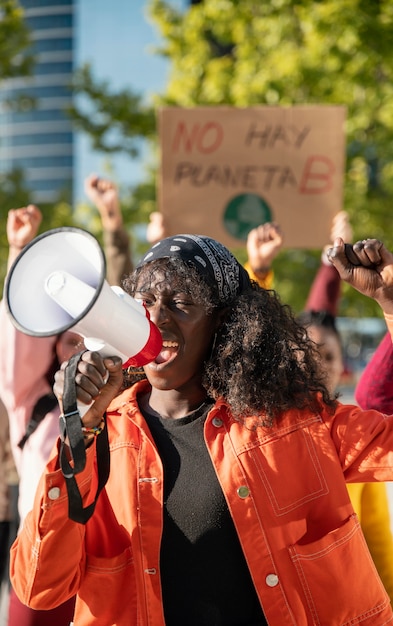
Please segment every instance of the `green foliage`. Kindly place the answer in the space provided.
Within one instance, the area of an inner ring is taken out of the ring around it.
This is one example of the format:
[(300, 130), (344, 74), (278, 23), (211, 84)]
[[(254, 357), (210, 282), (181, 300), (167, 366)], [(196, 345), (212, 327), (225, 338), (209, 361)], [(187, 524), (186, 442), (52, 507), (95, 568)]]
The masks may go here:
[[(0, 81), (20, 76), (29, 75), (33, 67), (34, 59), (30, 49), (30, 33), (25, 23), (22, 9), (16, 0), (0, 0)], [(12, 208), (23, 206), (29, 203), (29, 194), (25, 186), (22, 171), (16, 170), (8, 173), (0, 173), (0, 284), (2, 286), (5, 274), (8, 252), (8, 246), (6, 234), (6, 222), (8, 211)], [(13, 106), (13, 108), (31, 106), (31, 99), (23, 99), (9, 103), (2, 102), (2, 108)]]
[(15, 170), (7, 174), (0, 174), (0, 288), (3, 284), (7, 266), (8, 248), (8, 244), (6, 232), (6, 225), (8, 212), (10, 209), (25, 206), (29, 203), (29, 193), (24, 185), (23, 174), (22, 170)]
[[(88, 133), (93, 148), (107, 154), (123, 152), (133, 159), (140, 158), (147, 140), (153, 144), (156, 138), (156, 120), (154, 108), (144, 104), (142, 97), (128, 89), (113, 92), (108, 82), (94, 79), (91, 67), (87, 64), (78, 70), (73, 77), (73, 90), (76, 98), (69, 112), (76, 128)], [(143, 244), (145, 228), (151, 212), (156, 209), (155, 193), (155, 177), (156, 167), (146, 166), (146, 179), (134, 188), (125, 186), (120, 190), (121, 204), (124, 220), (132, 241), (132, 250), (135, 260), (139, 258), (148, 246)], [(101, 222), (93, 207), (84, 205), (76, 208), (75, 219), (80, 218), (84, 227), (101, 239)]]
[(155, 132), (155, 114), (152, 108), (144, 105), (141, 97), (126, 89), (116, 92), (112, 92), (108, 81), (96, 81), (93, 77), (91, 68), (87, 63), (75, 73), (72, 86), (75, 96), (81, 96), (75, 99), (74, 104), (69, 111), (77, 129), (81, 129), (89, 134), (93, 148), (107, 153), (124, 152), (133, 158), (139, 157), (141, 148), (141, 138), (148, 138), (153, 136)]
[[(354, 229), (354, 240), (371, 236), (382, 238), (388, 247), (393, 248), (393, 231), (390, 227), (389, 208), (392, 200), (393, 134), (393, 2), (389, 0), (374, 2), (362, 0), (231, 0), (210, 0), (193, 5), (189, 10), (182, 12), (163, 0), (151, 0), (149, 6), (150, 15), (159, 28), (164, 41), (159, 52), (172, 60), (171, 71), (166, 91), (157, 101), (157, 105), (174, 105), (183, 107), (225, 105), (238, 106), (308, 104), (317, 103), (346, 105), (348, 112), (346, 129), (348, 149), (344, 207), (349, 212)], [(286, 250), (275, 261), (275, 285), (285, 302), (289, 302), (297, 312), (301, 309), (319, 261), (319, 252)], [(344, 315), (380, 315), (379, 307), (353, 290), (344, 288), (342, 311)]]
[[(9, 210), (23, 207), (29, 205), (31, 201), (30, 193), (26, 187), (24, 181), (24, 176), (22, 170), (13, 170), (12, 172), (0, 175), (0, 297), (2, 297), (2, 289), (6, 273), (8, 253), (8, 243), (6, 231), (7, 218)], [(82, 226), (78, 216), (74, 216), (72, 208), (70, 204), (60, 200), (58, 203), (38, 206), (42, 213), (43, 217), (40, 227), (40, 232), (63, 226), (76, 225)]]
[[(184, 107), (224, 105), (243, 107), (259, 105), (332, 104), (346, 105), (348, 112), (346, 130), (348, 147), (343, 207), (349, 212), (354, 230), (354, 240), (370, 236), (381, 238), (393, 250), (393, 231), (390, 227), (390, 208), (393, 192), (393, 13), (393, 0), (205, 0), (184, 9), (177, 9), (172, 1), (150, 0), (147, 5), (150, 18), (161, 32), (162, 44), (156, 52), (170, 60), (170, 77), (165, 93), (155, 96), (155, 107), (170, 105)], [(79, 127), (89, 133), (96, 148), (109, 152), (123, 150), (132, 157), (140, 153), (143, 137), (153, 141), (156, 133), (152, 110), (143, 104), (141, 98), (127, 90), (114, 93), (108, 83), (97, 82), (87, 66), (76, 76), (74, 88), (83, 100), (72, 113)], [(297, 311), (301, 310), (319, 262), (320, 250), (284, 250), (275, 261), (275, 286), (284, 300)], [(125, 208), (125, 218), (128, 224), (135, 218), (144, 220), (155, 207), (154, 170), (148, 172), (146, 182), (130, 191), (130, 208)], [(380, 315), (379, 306), (343, 285), (342, 315), (368, 316)], [(233, 251), (244, 261), (245, 250)]]
[(30, 74), (34, 60), (29, 48), (30, 40), (30, 34), (23, 17), (23, 11), (17, 0), (0, 0), (0, 80)]

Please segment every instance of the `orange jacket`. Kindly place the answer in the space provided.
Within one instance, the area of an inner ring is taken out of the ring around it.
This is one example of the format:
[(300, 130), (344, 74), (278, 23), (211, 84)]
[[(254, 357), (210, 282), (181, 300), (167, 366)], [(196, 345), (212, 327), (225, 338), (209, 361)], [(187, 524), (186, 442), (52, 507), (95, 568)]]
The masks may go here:
[[(289, 411), (271, 428), (248, 428), (231, 419), (226, 404), (219, 400), (209, 413), (205, 425), (205, 439), (229, 508), (269, 626), (344, 625), (380, 626), (393, 623), (393, 615), (389, 600), (376, 571), (348, 495), (345, 481), (393, 480), (393, 423), (393, 419), (374, 411), (340, 405), (333, 416), (324, 410), (317, 414), (307, 411)], [(163, 468), (152, 438), (137, 405), (136, 395), (149, 384), (144, 381), (127, 390), (111, 403), (107, 421), (111, 450), (111, 472), (107, 485), (100, 495), (94, 515), (85, 526), (69, 521), (67, 514), (67, 498), (63, 477), (57, 466), (56, 450), (41, 481), (35, 504), (12, 550), (12, 583), (21, 600), (34, 608), (47, 609), (78, 593), (74, 626), (164, 626), (159, 564), (163, 493)], [(86, 505), (96, 489), (95, 450), (94, 445), (87, 450), (87, 465), (77, 480)]]

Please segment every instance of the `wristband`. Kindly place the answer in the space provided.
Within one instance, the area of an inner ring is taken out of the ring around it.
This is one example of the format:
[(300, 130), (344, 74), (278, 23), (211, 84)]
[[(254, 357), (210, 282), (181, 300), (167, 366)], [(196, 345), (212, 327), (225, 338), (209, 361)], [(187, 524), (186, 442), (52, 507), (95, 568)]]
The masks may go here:
[(105, 427), (105, 419), (104, 416), (101, 420), (100, 424), (97, 426), (92, 427), (88, 427), (84, 426), (82, 421), (82, 431), (84, 439), (91, 437), (96, 437), (102, 433)]

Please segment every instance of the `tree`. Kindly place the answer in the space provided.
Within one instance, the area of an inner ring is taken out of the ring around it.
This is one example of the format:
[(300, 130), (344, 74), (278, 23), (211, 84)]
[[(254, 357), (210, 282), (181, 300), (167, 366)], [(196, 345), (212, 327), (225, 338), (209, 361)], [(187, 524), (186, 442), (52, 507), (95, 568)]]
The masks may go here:
[(34, 62), (34, 58), (30, 49), (30, 35), (29, 30), (24, 20), (23, 10), (20, 6), (17, 0), (0, 0), (0, 74), (1, 80), (21, 76), (27, 75), (31, 72)]
[[(31, 203), (31, 193), (26, 186), (23, 171), (18, 168), (7, 173), (0, 174), (0, 224), (1, 228), (0, 237), (0, 299), (2, 296), (3, 286), (7, 268), (8, 246), (6, 231), (7, 216), (9, 210), (26, 206)], [(65, 202), (59, 202), (54, 205), (44, 205), (39, 207), (43, 215), (43, 219), (41, 229), (43, 231), (52, 228), (68, 225), (75, 225), (75, 221), (72, 211), (72, 207)]]
[(89, 134), (94, 149), (108, 153), (124, 152), (132, 158), (140, 156), (141, 139), (152, 138), (155, 134), (155, 114), (153, 108), (144, 104), (141, 96), (128, 89), (113, 92), (108, 81), (102, 81), (95, 79), (90, 64), (85, 64), (75, 73), (72, 83), (73, 94), (77, 97), (69, 112), (74, 121), (76, 128), (81, 129)]
[[(145, 103), (142, 96), (127, 88), (114, 92), (111, 87), (110, 83), (96, 78), (90, 65), (86, 64), (75, 72), (72, 83), (72, 87), (75, 98), (69, 112), (76, 128), (88, 134), (93, 148), (106, 154), (124, 153), (132, 159), (140, 158), (147, 143), (151, 144), (153, 153), (156, 139), (156, 123), (154, 107)], [(151, 212), (156, 209), (156, 199), (155, 180), (156, 166), (146, 162), (146, 179), (134, 187), (121, 186), (120, 193), (124, 221), (132, 238), (132, 231), (137, 232), (142, 225), (147, 223)], [(79, 213), (85, 226), (99, 238), (101, 234), (99, 220), (87, 204), (79, 208)], [(142, 241), (135, 237), (132, 246), (135, 256), (141, 256), (146, 249)]]
[[(16, 0), (0, 0), (0, 80), (3, 81), (7, 79), (30, 74), (34, 63), (34, 59), (30, 47), (30, 35), (24, 20), (23, 11)], [(23, 180), (23, 173), (19, 170), (0, 174), (0, 280), (2, 285), (5, 273), (8, 250), (6, 235), (6, 217), (9, 209), (25, 205), (29, 200), (29, 195)], [(2, 101), (2, 107), (19, 106), (20, 101), (6, 102)]]
[[(227, 104), (235, 106), (306, 104), (318, 103), (346, 105), (348, 110), (347, 139), (348, 150), (345, 189), (345, 205), (351, 216), (356, 239), (371, 236), (381, 237), (389, 247), (393, 247), (393, 233), (390, 227), (390, 203), (392, 198), (393, 136), (393, 52), (389, 43), (393, 35), (393, 4), (392, 0), (369, 2), (361, 0), (212, 0), (196, 3), (183, 13), (164, 0), (151, 0), (149, 7), (152, 18), (160, 28), (164, 42), (159, 52), (172, 60), (172, 69), (166, 91), (160, 100), (161, 104), (189, 107)], [(281, 254), (275, 265), (277, 290), (297, 310), (301, 310), (311, 281), (319, 260), (319, 254), (306, 251), (290, 251)], [(380, 315), (379, 307), (345, 286), (342, 309), (348, 316)]]
[[(193, 3), (185, 10), (177, 9), (171, 1), (149, 0), (148, 7), (150, 16), (162, 34), (163, 42), (157, 53), (166, 56), (171, 62), (170, 78), (164, 94), (157, 96), (156, 105), (196, 106), (223, 105), (238, 106), (308, 104), (318, 103), (346, 105), (348, 110), (347, 135), (347, 166), (345, 184), (345, 207), (351, 215), (356, 239), (371, 236), (382, 238), (389, 248), (393, 248), (393, 233), (390, 228), (390, 204), (393, 191), (392, 173), (393, 165), (393, 51), (390, 44), (393, 37), (393, 0), (207, 0)], [(319, 262), (320, 251), (295, 250), (283, 252), (275, 263), (276, 286), (284, 301), (290, 303), (297, 312), (302, 309), (311, 280)], [(342, 314), (358, 316), (380, 315), (379, 307), (350, 288), (344, 287)], [(126, 132), (131, 110), (146, 114), (135, 99), (113, 112), (104, 98), (108, 93), (107, 85), (101, 85), (101, 115), (106, 114), (105, 127), (122, 120), (122, 129)], [(151, 137), (151, 130), (141, 126), (141, 136)], [(235, 251), (241, 261), (245, 250)], [(93, 132), (86, 124), (86, 131)]]
[[(30, 76), (34, 68), (35, 58), (32, 48), (29, 30), (24, 19), (24, 13), (22, 8), (16, 0), (0, 0), (0, 80), (16, 78), (22, 76)], [(31, 202), (31, 193), (26, 184), (23, 170), (17, 168), (0, 174), (0, 285), (3, 286), (7, 266), (8, 246), (6, 231), (7, 214), (10, 209), (26, 206)], [(71, 206), (59, 196), (59, 201), (54, 205), (39, 205), (43, 215), (41, 231), (60, 226), (75, 224)], [(33, 99), (24, 95), (18, 98), (6, 99), (2, 98), (1, 102), (2, 110), (16, 110), (20, 107), (27, 108), (35, 105)]]

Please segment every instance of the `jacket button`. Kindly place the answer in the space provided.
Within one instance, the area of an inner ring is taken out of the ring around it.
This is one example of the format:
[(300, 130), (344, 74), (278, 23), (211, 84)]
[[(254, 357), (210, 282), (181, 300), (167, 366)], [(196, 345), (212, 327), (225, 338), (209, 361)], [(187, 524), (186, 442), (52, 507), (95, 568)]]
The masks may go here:
[(59, 498), (60, 494), (60, 488), (56, 487), (52, 487), (48, 492), (48, 498), (52, 500), (55, 500)]
[(223, 421), (219, 418), (218, 417), (214, 417), (212, 420), (212, 424), (217, 428), (221, 427), (223, 425)]
[(267, 575), (265, 580), (266, 584), (270, 587), (276, 587), (279, 581), (278, 576), (275, 574), (270, 574), (268, 575)]
[(240, 498), (244, 499), (248, 497), (250, 492), (249, 493), (249, 488), (246, 486), (241, 486), (237, 489), (237, 493)]

